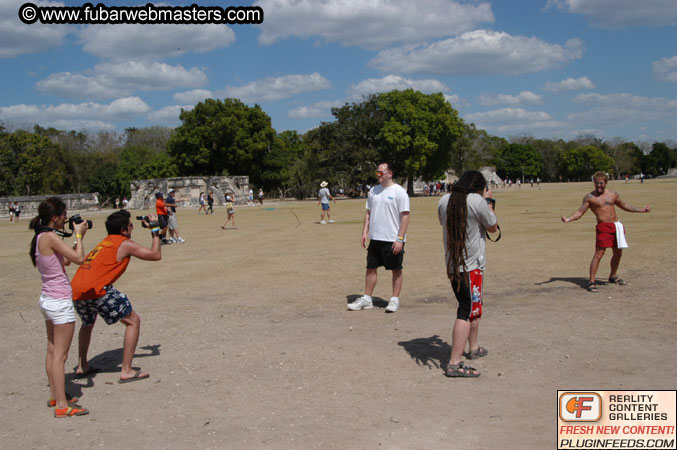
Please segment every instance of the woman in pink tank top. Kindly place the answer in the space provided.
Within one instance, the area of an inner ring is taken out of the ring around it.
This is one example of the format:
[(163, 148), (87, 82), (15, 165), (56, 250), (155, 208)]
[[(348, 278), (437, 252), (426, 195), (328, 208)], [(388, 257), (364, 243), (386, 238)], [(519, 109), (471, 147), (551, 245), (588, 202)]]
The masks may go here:
[(60, 418), (88, 414), (87, 410), (77, 405), (77, 398), (72, 397), (68, 399), (65, 392), (65, 366), (75, 327), (75, 313), (72, 301), (72, 292), (69, 280), (64, 267), (72, 262), (81, 265), (85, 258), (82, 238), (87, 229), (86, 221), (73, 225), (76, 241), (75, 248), (69, 247), (57, 233), (64, 228), (67, 215), (66, 206), (62, 200), (57, 197), (51, 197), (42, 201), (38, 208), (38, 215), (31, 220), (29, 228), (34, 230), (35, 234), (31, 243), (30, 256), (33, 263), (39, 271), (42, 281), (42, 287), (39, 305), (45, 320), (48, 342), (45, 366), (51, 393), (48, 406), (55, 406), (54, 416)]

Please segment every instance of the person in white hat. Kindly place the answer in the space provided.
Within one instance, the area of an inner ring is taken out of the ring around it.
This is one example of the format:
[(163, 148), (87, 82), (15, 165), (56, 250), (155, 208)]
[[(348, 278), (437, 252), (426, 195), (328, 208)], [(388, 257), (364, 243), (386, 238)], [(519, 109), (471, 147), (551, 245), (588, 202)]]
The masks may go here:
[(335, 199), (331, 195), (329, 189), (327, 188), (328, 182), (323, 180), (320, 185), (321, 188), (318, 193), (318, 205), (321, 205), (321, 219), (320, 224), (324, 224), (328, 223), (324, 219), (325, 211), (327, 215), (327, 219), (329, 223), (334, 223), (334, 220), (331, 219), (330, 210), (330, 206), (329, 201), (332, 200), (335, 204)]

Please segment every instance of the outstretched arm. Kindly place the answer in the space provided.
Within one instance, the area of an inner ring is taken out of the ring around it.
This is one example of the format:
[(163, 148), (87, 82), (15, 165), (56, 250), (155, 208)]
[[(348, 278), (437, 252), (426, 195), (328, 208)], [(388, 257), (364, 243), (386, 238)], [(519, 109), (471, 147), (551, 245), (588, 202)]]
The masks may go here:
[(563, 223), (567, 223), (571, 221), (577, 220), (585, 214), (585, 213), (589, 208), (590, 193), (584, 197), (581, 207), (569, 217), (562, 215), (561, 219)]
[(637, 212), (646, 213), (650, 212), (650, 206), (646, 205), (642, 208), (632, 207), (634, 206), (629, 205), (622, 200), (618, 197), (617, 196), (615, 203), (615, 205), (624, 210), (630, 212)]

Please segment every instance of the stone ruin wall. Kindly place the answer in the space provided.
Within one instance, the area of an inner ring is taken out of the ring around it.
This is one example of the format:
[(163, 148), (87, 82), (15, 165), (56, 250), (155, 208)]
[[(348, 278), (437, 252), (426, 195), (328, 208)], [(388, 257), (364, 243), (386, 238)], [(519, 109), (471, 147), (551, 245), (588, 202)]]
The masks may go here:
[[(495, 167), (489, 166), (484, 166), (480, 170), (489, 185), (499, 185), (503, 182), (496, 172)], [(459, 178), (455, 173), (455, 171), (450, 169), (446, 171), (444, 177), (433, 181), (438, 181), (446, 183), (448, 185), (455, 183)], [(414, 193), (420, 195), (424, 193), (426, 184), (429, 184), (433, 180), (425, 182), (420, 178), (414, 182)]]
[(49, 197), (55, 196), (60, 198), (67, 206), (68, 215), (80, 212), (99, 209), (98, 193), (84, 193), (82, 194), (58, 194), (34, 196), (22, 196), (0, 197), (0, 217), (9, 217), (9, 213), (8, 206), (9, 202), (19, 202), (21, 209), (21, 220), (27, 219), (30, 220), (36, 215), (40, 202)]
[(201, 192), (205, 192), (205, 199), (210, 190), (214, 195), (214, 206), (225, 205), (225, 196), (226, 192), (232, 192), (236, 199), (235, 204), (246, 204), (249, 190), (249, 176), (215, 176), (213, 177), (185, 177), (163, 178), (144, 180), (136, 180), (131, 182), (131, 197), (129, 201), (128, 209), (154, 209), (156, 192), (162, 192), (165, 199), (170, 188), (174, 188), (176, 192), (174, 196), (177, 206), (184, 207), (199, 207), (199, 197)]

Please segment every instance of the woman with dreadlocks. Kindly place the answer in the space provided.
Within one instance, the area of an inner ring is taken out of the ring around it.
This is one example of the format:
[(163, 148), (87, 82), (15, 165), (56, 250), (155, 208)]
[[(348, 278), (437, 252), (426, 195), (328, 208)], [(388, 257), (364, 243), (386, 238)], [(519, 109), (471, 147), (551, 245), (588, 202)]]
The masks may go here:
[[(450, 361), (445, 373), (448, 377), (479, 377), (480, 372), (471, 367), (465, 365), (461, 358), (475, 359), (484, 356), (488, 353), (486, 349), (479, 346), (478, 339), (479, 322), (482, 314), (482, 282), (485, 265), (485, 242), (486, 232), (494, 232), (499, 229), (493, 207), (492, 191), (487, 187), (487, 183), (481, 172), (473, 170), (464, 173), (456, 183), (452, 185), (452, 192), (442, 197), (438, 205), (438, 217), (443, 229), (443, 239), (445, 251), (447, 273), (459, 305), (453, 331)], [(468, 342), (468, 352), (464, 351)]]
[(65, 234), (64, 229), (67, 213), (65, 204), (59, 197), (49, 197), (41, 202), (38, 207), (38, 215), (31, 220), (29, 226), (35, 233), (31, 243), (29, 255), (33, 264), (39, 271), (42, 281), (42, 287), (39, 306), (45, 320), (48, 343), (45, 365), (51, 393), (47, 405), (55, 408), (53, 417), (60, 418), (78, 416), (87, 414), (88, 410), (77, 405), (78, 398), (67, 396), (65, 390), (64, 368), (73, 336), (76, 320), (71, 285), (64, 267), (72, 262), (79, 265), (85, 261), (82, 239), (88, 227), (87, 222), (83, 220), (78, 224), (72, 222), (77, 244), (72, 248), (61, 239), (72, 234)]

